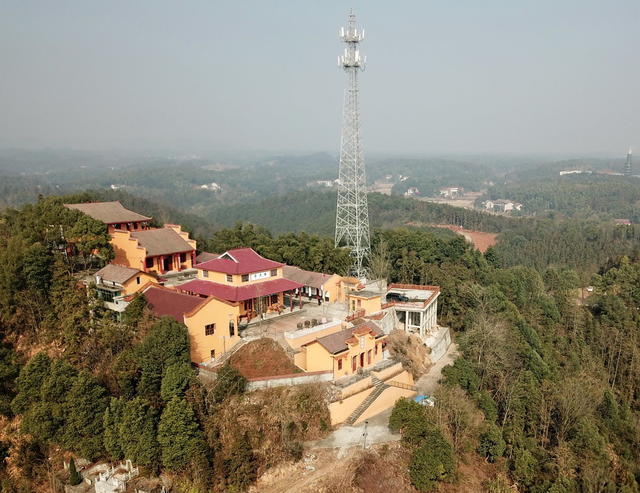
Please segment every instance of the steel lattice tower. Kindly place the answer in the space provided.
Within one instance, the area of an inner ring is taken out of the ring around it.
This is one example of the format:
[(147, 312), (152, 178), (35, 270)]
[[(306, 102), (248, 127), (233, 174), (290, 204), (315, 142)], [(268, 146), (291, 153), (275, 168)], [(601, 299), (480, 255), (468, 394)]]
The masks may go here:
[(370, 253), (370, 240), (365, 168), (360, 137), (359, 94), (358, 75), (364, 68), (365, 60), (359, 53), (359, 43), (364, 39), (364, 30), (357, 26), (354, 13), (350, 12), (347, 27), (340, 30), (340, 38), (346, 45), (343, 55), (339, 56), (339, 63), (346, 75), (346, 84), (344, 93), (343, 122), (341, 137), (341, 147), (339, 167), (335, 238), (335, 245), (349, 247), (354, 260), (352, 266), (352, 274), (361, 280), (367, 277), (366, 261)]
[(632, 172), (632, 152), (630, 148), (627, 154), (625, 166), (624, 171), (624, 175), (627, 176), (631, 176)]

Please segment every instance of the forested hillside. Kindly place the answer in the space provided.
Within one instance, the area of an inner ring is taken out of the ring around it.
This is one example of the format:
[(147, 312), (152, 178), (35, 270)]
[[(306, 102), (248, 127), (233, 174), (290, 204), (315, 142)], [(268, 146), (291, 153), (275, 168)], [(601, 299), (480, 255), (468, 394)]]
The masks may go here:
[[(459, 484), (462, 465), (488, 460), (496, 476), (483, 486), (489, 491), (509, 491), (509, 484), (530, 492), (638, 491), (640, 428), (640, 317), (640, 257), (620, 255), (639, 244), (634, 228), (599, 229), (598, 223), (573, 229), (566, 222), (509, 220), (488, 216), (496, 227), (507, 223), (525, 237), (510, 244), (503, 241), (483, 256), (459, 236), (414, 228), (380, 228), (374, 233), (372, 265), (378, 274), (394, 282), (440, 285), (439, 322), (454, 328), (463, 356), (444, 371), (445, 385), (436, 395), (438, 404), (433, 410), (403, 402), (396, 407), (390, 425), (403, 434), (404, 453), (394, 456), (394, 471), (423, 492), (444, 483)], [(84, 196), (44, 199), (18, 210), (8, 210), (0, 219), (0, 370), (2, 377), (0, 407), (0, 450), (5, 459), (0, 468), (1, 490), (11, 492), (37, 491), (42, 485), (58, 480), (44, 458), (72, 453), (92, 459), (131, 458), (149, 473), (164, 471), (182, 488), (194, 491), (243, 491), (262, 473), (284, 461), (301, 459), (302, 442), (328, 433), (328, 413), (320, 386), (243, 393), (244, 379), (230, 367), (214, 386), (200, 384), (189, 364), (186, 328), (170, 319), (156, 319), (147, 311), (143, 297), (130, 305), (120, 322), (77, 282), (77, 274), (111, 256), (105, 226), (60, 205)], [(332, 237), (295, 233), (275, 235), (265, 229), (245, 223), (207, 235), (201, 244), (213, 252), (246, 245), (269, 257), (306, 268), (345, 273), (349, 254), (333, 247)], [(582, 305), (576, 290), (589, 281), (596, 290)], [(410, 215), (416, 213), (411, 201), (403, 201)], [(448, 213), (451, 208), (441, 207), (431, 214)], [(514, 232), (506, 229), (501, 237), (509, 239)], [(532, 248), (545, 244), (549, 251)], [(74, 239), (70, 250), (65, 239)], [(103, 260), (92, 255), (98, 249)]]
[(615, 218), (625, 218), (634, 223), (640, 222), (640, 179), (633, 177), (623, 177), (600, 175), (566, 175), (547, 180), (519, 182), (493, 186), (488, 190), (487, 197), (492, 199), (507, 198), (523, 204), (522, 214), (543, 216), (548, 215), (564, 216), (578, 218), (611, 220)]

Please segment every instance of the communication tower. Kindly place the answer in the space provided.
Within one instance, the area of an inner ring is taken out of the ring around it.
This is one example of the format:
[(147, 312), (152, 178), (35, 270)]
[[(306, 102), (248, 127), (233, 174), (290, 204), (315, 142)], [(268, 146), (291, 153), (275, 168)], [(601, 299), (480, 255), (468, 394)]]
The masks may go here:
[(632, 172), (632, 152), (631, 147), (628, 151), (624, 170), (624, 175), (627, 176), (631, 176)]
[(367, 275), (366, 261), (370, 254), (370, 240), (365, 168), (360, 137), (359, 92), (358, 75), (363, 69), (367, 58), (360, 55), (359, 45), (364, 37), (364, 30), (356, 24), (355, 14), (351, 11), (349, 15), (347, 27), (340, 28), (339, 36), (346, 46), (342, 55), (337, 58), (346, 75), (346, 83), (344, 92), (343, 119), (341, 138), (341, 147), (338, 178), (338, 187), (335, 238), (335, 245), (349, 247), (353, 258), (351, 273), (359, 279), (365, 279)]

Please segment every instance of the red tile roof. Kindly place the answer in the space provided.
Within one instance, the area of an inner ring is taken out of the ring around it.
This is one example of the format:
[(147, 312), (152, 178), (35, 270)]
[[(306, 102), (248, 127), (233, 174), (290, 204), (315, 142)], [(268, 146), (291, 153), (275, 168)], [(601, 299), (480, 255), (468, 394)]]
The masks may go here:
[(229, 301), (242, 301), (278, 293), (302, 287), (302, 285), (296, 282), (282, 278), (243, 286), (237, 286), (227, 285), (205, 280), (193, 280), (179, 286), (179, 290), (205, 296), (214, 296), (221, 299)]
[(250, 248), (240, 248), (229, 250), (215, 259), (204, 262), (195, 266), (196, 268), (209, 271), (221, 272), (227, 274), (245, 274), (273, 269), (284, 266), (284, 264), (267, 259), (261, 256)]
[(201, 304), (206, 302), (207, 300), (200, 297), (177, 292), (166, 288), (150, 287), (144, 293), (145, 298), (153, 313), (158, 316), (170, 316), (180, 323), (184, 323), (184, 314), (192, 311)]

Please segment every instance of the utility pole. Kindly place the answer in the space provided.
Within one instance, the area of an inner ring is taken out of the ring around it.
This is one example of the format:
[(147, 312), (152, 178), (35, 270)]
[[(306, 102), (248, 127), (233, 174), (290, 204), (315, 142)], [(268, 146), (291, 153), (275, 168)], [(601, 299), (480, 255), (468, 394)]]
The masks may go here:
[(365, 420), (364, 426), (363, 437), (363, 449), (365, 449), (367, 448), (366, 444), (368, 433), (367, 429), (368, 425), (368, 420)]
[(339, 167), (335, 238), (335, 245), (349, 247), (353, 258), (351, 273), (356, 277), (362, 280), (367, 278), (366, 261), (370, 254), (370, 240), (365, 168), (360, 137), (359, 92), (358, 75), (364, 68), (366, 59), (360, 55), (359, 46), (364, 37), (364, 30), (356, 24), (355, 14), (351, 10), (347, 26), (340, 29), (340, 38), (346, 45), (343, 55), (339, 56), (338, 60), (346, 75), (346, 83), (344, 93), (343, 118)]

